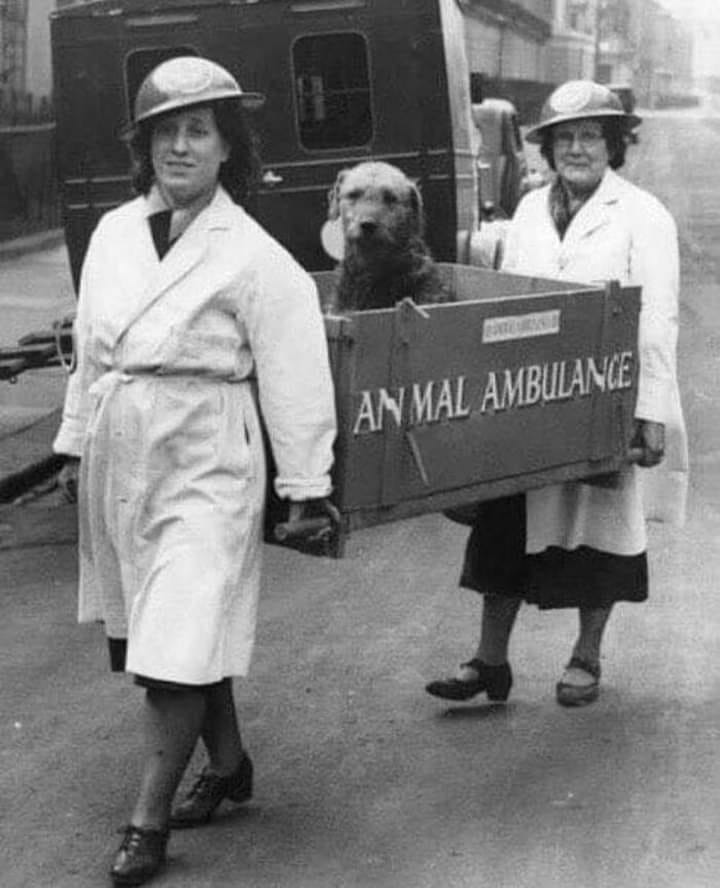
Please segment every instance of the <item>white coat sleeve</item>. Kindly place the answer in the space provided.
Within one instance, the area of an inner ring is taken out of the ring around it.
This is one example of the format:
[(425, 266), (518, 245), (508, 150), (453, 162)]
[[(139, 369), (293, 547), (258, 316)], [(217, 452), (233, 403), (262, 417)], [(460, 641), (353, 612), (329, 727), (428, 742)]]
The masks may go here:
[(254, 282), (250, 287), (248, 316), (245, 320), (256, 368), (260, 405), (277, 467), (275, 487), (279, 497), (299, 501), (328, 495), (331, 490), (330, 472), (333, 460), (333, 445), (336, 433), (334, 391), (328, 356), (327, 342), (316, 288), (313, 280), (284, 250), (273, 244), (269, 252), (259, 259)]
[(526, 231), (533, 229), (530, 222), (533, 212), (537, 212), (535, 205), (536, 195), (532, 192), (522, 198), (507, 228), (505, 237), (501, 270), (508, 272), (517, 272), (521, 269), (523, 252), (523, 237)]
[(61, 425), (53, 444), (53, 449), (56, 453), (81, 457), (90, 410), (89, 388), (100, 375), (100, 371), (89, 355), (88, 344), (94, 284), (100, 274), (108, 272), (102, 268), (99, 225), (91, 238), (82, 268), (77, 310), (73, 325), (73, 336), (76, 355), (76, 368), (68, 378)]
[(653, 200), (650, 206), (634, 215), (630, 264), (631, 279), (642, 287), (639, 338), (640, 369), (637, 404), (635, 414), (637, 418), (668, 423), (668, 407), (672, 402), (676, 373), (676, 353), (678, 330), (679, 255), (677, 230), (673, 219), (661, 204)]

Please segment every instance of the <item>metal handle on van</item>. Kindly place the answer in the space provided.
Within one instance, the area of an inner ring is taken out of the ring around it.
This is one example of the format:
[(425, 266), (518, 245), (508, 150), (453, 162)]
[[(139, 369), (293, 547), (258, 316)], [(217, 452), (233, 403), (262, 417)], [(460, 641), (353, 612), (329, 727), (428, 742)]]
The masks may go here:
[(272, 170), (267, 170), (262, 177), (262, 181), (264, 185), (270, 186), (274, 186), (279, 184), (283, 182), (283, 177), (277, 174)]

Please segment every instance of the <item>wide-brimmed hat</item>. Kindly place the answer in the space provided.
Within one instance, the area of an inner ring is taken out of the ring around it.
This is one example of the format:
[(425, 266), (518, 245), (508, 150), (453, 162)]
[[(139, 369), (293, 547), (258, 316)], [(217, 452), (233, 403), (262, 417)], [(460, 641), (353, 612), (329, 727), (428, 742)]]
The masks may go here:
[(168, 60), (155, 67), (144, 79), (135, 98), (133, 120), (127, 129), (133, 131), (142, 123), (163, 114), (186, 107), (218, 101), (231, 100), (237, 101), (248, 110), (254, 110), (262, 106), (266, 97), (260, 92), (244, 92), (235, 77), (220, 65), (207, 59), (195, 56), (180, 56)]
[(629, 131), (639, 125), (642, 119), (634, 114), (625, 112), (618, 96), (607, 87), (590, 80), (573, 80), (565, 83), (554, 90), (543, 105), (538, 123), (528, 129), (524, 138), (531, 143), (540, 143), (548, 130), (559, 123), (589, 118), (616, 118), (623, 121)]

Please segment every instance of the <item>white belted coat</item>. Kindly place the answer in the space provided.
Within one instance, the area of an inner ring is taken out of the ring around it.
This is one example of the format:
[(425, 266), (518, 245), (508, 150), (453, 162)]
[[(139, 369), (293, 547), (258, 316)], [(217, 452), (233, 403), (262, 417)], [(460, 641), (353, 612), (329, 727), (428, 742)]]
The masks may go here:
[(646, 550), (646, 517), (680, 524), (684, 518), (688, 465), (687, 442), (676, 376), (676, 348), (678, 328), (679, 263), (677, 233), (673, 218), (656, 198), (608, 170), (598, 188), (574, 216), (562, 241), (549, 212), (549, 185), (526, 195), (519, 205), (508, 232), (503, 270), (584, 283), (598, 283), (613, 279), (642, 287), (639, 339), (640, 373), (635, 417), (666, 424), (666, 455), (662, 464), (650, 470), (632, 466), (623, 472), (619, 487), (612, 489), (578, 482), (552, 486), (527, 493), (527, 552), (537, 553), (552, 545), (573, 549), (582, 545), (621, 555), (634, 555)]
[(254, 640), (261, 557), (261, 532), (265, 485), (264, 451), (258, 415), (248, 377), (257, 373), (260, 402), (278, 469), (276, 488), (281, 497), (298, 500), (328, 495), (335, 428), (334, 400), (325, 335), (314, 282), (279, 245), (219, 188), (210, 204), (198, 215), (162, 261), (158, 259), (149, 229), (145, 198), (138, 198), (105, 215), (93, 234), (83, 268), (76, 324), (79, 365), (69, 381), (62, 424), (54, 444), (56, 452), (81, 456), (79, 621), (103, 621), (109, 637), (128, 638), (127, 671), (162, 680), (200, 685), (247, 672)]

